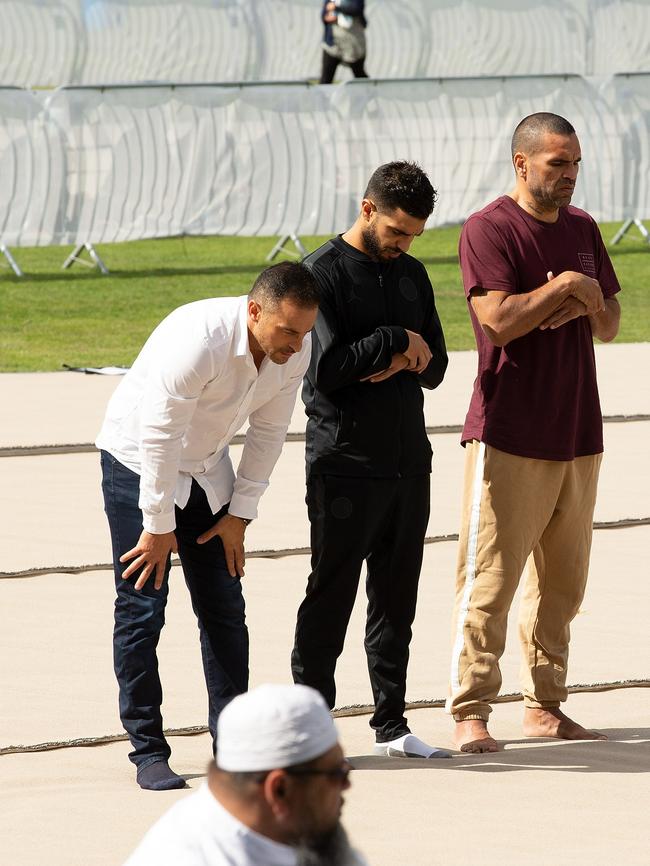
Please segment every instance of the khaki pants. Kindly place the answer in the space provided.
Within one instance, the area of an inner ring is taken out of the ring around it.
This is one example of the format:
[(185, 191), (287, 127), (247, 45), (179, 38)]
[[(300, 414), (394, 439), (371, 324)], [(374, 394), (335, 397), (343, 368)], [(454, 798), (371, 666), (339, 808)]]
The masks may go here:
[(526, 707), (556, 707), (567, 698), (566, 681), (570, 625), (583, 599), (587, 576), (598, 475), (602, 454), (580, 457), (568, 462), (525, 458), (505, 453), (477, 441), (467, 443), (462, 525), (460, 534), (451, 673), (451, 694), (446, 707), (456, 720), (487, 719), (501, 685), (499, 660), (504, 650), (508, 613), (527, 559), (528, 567), (519, 618), (519, 632), (522, 649), (521, 684)]

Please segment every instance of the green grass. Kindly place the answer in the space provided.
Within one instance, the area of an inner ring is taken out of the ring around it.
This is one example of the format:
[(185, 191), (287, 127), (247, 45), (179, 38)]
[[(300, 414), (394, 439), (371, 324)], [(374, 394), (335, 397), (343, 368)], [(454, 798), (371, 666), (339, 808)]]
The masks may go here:
[[(265, 257), (276, 239), (215, 237), (211, 238), (177, 238), (102, 245), (97, 248), (111, 272), (108, 277), (76, 264), (71, 270), (61, 271), (61, 264), (70, 249), (61, 247), (13, 249), (14, 253), (26, 276), (17, 279), (0, 260), (0, 371), (60, 370), (64, 363), (74, 366), (130, 364), (154, 326), (174, 307), (202, 297), (246, 294), (259, 271), (265, 267)], [(436, 293), (436, 301), (450, 351), (475, 347), (461, 286), (456, 253), (459, 227), (430, 230), (413, 243), (412, 252), (426, 264)], [(632, 229), (619, 245), (609, 249), (623, 289), (621, 300), (623, 312), (619, 342), (650, 341), (650, 247), (640, 242), (636, 229)], [(325, 238), (302, 237), (308, 250), (314, 250)], [(619, 224), (605, 224), (600, 227), (606, 240), (611, 238)]]

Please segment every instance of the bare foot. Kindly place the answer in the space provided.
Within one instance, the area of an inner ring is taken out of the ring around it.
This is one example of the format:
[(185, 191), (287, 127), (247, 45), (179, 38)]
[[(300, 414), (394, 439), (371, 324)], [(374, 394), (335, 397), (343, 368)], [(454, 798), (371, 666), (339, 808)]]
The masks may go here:
[(491, 736), (488, 731), (486, 721), (473, 719), (457, 722), (455, 727), (454, 742), (457, 747), (461, 752), (472, 753), (481, 753), (494, 752), (498, 751), (498, 747), (497, 743)]
[(534, 708), (526, 707), (524, 715), (523, 728), (524, 735), (528, 737), (548, 737), (572, 740), (607, 740), (607, 736), (597, 731), (586, 729), (568, 717), (558, 708)]

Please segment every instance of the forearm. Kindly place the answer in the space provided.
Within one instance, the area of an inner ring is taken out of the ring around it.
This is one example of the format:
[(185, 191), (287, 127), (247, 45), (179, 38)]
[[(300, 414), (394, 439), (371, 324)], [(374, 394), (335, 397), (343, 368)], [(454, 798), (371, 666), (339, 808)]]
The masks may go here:
[(259, 501), (269, 485), (269, 478), (281, 453), (286, 434), (288, 424), (281, 427), (250, 427), (246, 435), (243, 451), (238, 468), (231, 499), (230, 512), (236, 516), (252, 520), (258, 516)]
[(472, 306), (481, 325), (488, 338), (497, 346), (503, 346), (517, 338), (526, 335), (547, 321), (550, 316), (563, 305), (578, 301), (585, 308), (579, 314), (595, 315), (606, 309), (599, 281), (578, 272), (566, 271), (555, 277), (549, 272), (549, 282), (529, 292), (513, 293), (505, 291), (483, 290), (478, 294), (471, 294)]
[(326, 394), (369, 377), (386, 369), (390, 364), (394, 354), (404, 351), (408, 346), (408, 336), (403, 328), (386, 326), (378, 329), (367, 337), (350, 344), (336, 343), (336, 336), (331, 332), (324, 334), (317, 329), (318, 341), (314, 348), (313, 368), (315, 372), (314, 381), (316, 388)]
[(570, 294), (569, 288), (556, 278), (542, 286), (527, 293), (519, 294), (497, 293), (502, 297), (489, 305), (483, 302), (483, 295), (472, 295), (471, 302), (483, 330), (492, 343), (498, 346), (503, 346), (512, 341), (533, 331), (549, 317), (551, 313), (561, 305)]
[(424, 371), (419, 376), (420, 385), (430, 390), (434, 389), (440, 385), (443, 380), (448, 364), (448, 357), (446, 351), (441, 351), (436, 348), (433, 352), (431, 360)]
[(422, 335), (430, 349), (432, 356), (428, 365), (419, 375), (420, 386), (430, 389), (434, 389), (440, 385), (444, 377), (448, 364), (448, 358), (443, 329), (431, 294), (430, 307), (427, 311), (427, 324), (423, 331)]
[(610, 342), (617, 336), (620, 323), (620, 306), (618, 302), (615, 298), (607, 298), (605, 301), (605, 309), (601, 312), (589, 316), (593, 336), (604, 342)]
[(268, 486), (270, 476), (281, 453), (295, 404), (298, 389), (302, 381), (310, 353), (306, 351), (304, 362), (297, 367), (295, 374), (278, 394), (251, 414), (242, 454), (239, 464), (232, 497), (230, 510), (233, 515), (249, 519), (256, 519), (259, 500)]

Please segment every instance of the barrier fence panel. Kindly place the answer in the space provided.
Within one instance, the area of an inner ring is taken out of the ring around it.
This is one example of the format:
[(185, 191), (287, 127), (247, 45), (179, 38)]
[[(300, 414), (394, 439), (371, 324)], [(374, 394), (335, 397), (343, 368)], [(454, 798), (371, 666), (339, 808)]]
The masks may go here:
[(187, 3), (170, 0), (85, 0), (82, 5), (82, 23), (88, 47), (77, 79), (66, 83), (87, 83), (129, 81), (153, 81), (158, 80), (187, 82), (244, 80), (259, 77), (257, 73), (260, 39), (255, 34), (255, 17), (252, 3), (239, 0), (193, 0)]
[(424, 44), (430, 46), (422, 72), (426, 76), (556, 74), (575, 74), (588, 75), (589, 35), (583, 3), (562, 0), (489, 0), (448, 0), (434, 3), (435, 11), (428, 12), (426, 3), (419, 3), (428, 25), (424, 32)]
[[(102, 83), (170, 81), (186, 83), (225, 81), (303, 80), (319, 76), (322, 33), (320, 0), (0, 0), (0, 80), (6, 85), (51, 87)], [(368, 71), (373, 77), (446, 77), (464, 75), (578, 74), (585, 76), (650, 71), (650, 0), (399, 0), (367, 0)]]
[(56, 86), (70, 82), (78, 82), (85, 59), (87, 35), (84, 29), (79, 0), (6, 0), (0, 0), (0, 81), (4, 86), (11, 85), (24, 87), (41, 86)]
[(50, 121), (44, 108), (44, 99), (42, 93), (13, 89), (0, 89), (0, 172), (3, 193), (0, 199), (0, 241), (8, 246), (44, 245), (59, 243), (58, 230), (68, 198), (66, 183), (75, 183), (74, 156), (71, 164), (67, 164), (63, 138), (57, 125)]
[(589, 23), (591, 31), (588, 74), (599, 75), (608, 75), (614, 72), (650, 72), (650, 0), (605, 0), (601, 2), (586, 1), (586, 19)]
[(456, 224), (513, 185), (509, 137), (520, 118), (536, 110), (552, 110), (569, 118), (578, 131), (584, 158), (574, 203), (587, 209), (597, 220), (617, 220), (650, 215), (650, 78), (650, 74), (591, 79), (571, 76), (349, 82), (335, 89), (304, 84), (82, 88), (63, 88), (52, 92), (0, 89), (0, 169), (6, 194), (0, 198), (0, 241), (8, 246), (96, 243), (185, 234), (261, 235), (326, 234), (342, 230), (353, 220), (367, 179), (378, 164), (397, 158), (412, 158), (424, 165), (440, 195), (429, 225)]

